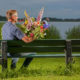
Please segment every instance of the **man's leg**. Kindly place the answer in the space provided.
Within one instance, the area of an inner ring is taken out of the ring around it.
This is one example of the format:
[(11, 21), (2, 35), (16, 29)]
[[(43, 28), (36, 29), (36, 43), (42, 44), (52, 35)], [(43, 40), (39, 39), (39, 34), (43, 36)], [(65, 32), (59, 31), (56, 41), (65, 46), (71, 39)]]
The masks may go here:
[[(28, 67), (31, 62), (33, 59), (34, 58), (26, 58), (21, 68), (24, 67)], [(22, 53), (22, 55), (28, 55), (35, 54), (37, 53)]]
[[(11, 66), (11, 70), (12, 69), (16, 68), (16, 63), (18, 62), (19, 58), (12, 58)], [(14, 56), (14, 54), (7, 53), (7, 56)]]
[(34, 58), (26, 58), (21, 68), (24, 67), (28, 67), (29, 65), (33, 59)]
[(12, 69), (16, 68), (16, 63), (18, 62), (19, 58), (12, 58), (11, 66), (11, 70)]

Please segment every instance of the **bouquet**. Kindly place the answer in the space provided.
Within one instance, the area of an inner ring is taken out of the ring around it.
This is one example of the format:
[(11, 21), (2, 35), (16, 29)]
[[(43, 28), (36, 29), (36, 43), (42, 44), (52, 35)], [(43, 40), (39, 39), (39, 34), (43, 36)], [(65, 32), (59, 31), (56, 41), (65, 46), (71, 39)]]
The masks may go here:
[(33, 18), (35, 17), (31, 17), (26, 13), (28, 12), (24, 11), (25, 16), (26, 16), (24, 24), (22, 26), (24, 27), (24, 31), (27, 36), (29, 37), (33, 37), (39, 39), (45, 38), (46, 34), (46, 30), (48, 29), (49, 25), (47, 22), (48, 21), (43, 20), (45, 21), (42, 21), (43, 11), (44, 13), (44, 8), (42, 8), (39, 13), (37, 19)]

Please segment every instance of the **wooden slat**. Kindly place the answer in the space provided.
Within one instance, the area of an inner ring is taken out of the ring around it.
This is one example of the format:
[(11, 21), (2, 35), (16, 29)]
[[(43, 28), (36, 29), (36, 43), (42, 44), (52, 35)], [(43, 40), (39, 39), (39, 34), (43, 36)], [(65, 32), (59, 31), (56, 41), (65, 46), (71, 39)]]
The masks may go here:
[[(65, 57), (67, 55), (63, 54), (39, 54), (33, 55), (35, 54), (31, 55), (33, 54), (29, 55), (27, 55), (23, 56), (25, 55), (21, 56), (23, 55), (19, 56), (21, 55), (17, 56), (12, 56), (15, 58), (19, 57), (22, 58), (28, 57), (41, 58), (46, 58), (51, 57), (51, 58), (55, 57), (53, 58), (61, 57)], [(72, 54), (72, 57), (80, 57), (80, 54)], [(8, 58), (13, 58), (9, 56)]]
[(72, 54), (73, 57), (80, 57), (80, 54)]
[(2, 64), (2, 58), (0, 58), (0, 64)]
[(1, 42), (4, 41), (8, 41), (6, 40), (0, 40), (0, 44), (1, 46)]
[(0, 44), (1, 46), (1, 41), (3, 40), (0, 40)]
[(51, 46), (53, 47), (49, 46), (51, 47), (45, 46), (32, 46), (34, 47), (30, 46), (31, 47), (27, 46), (29, 47), (10, 47), (8, 48), (8, 52), (13, 53), (28, 52), (64, 52), (64, 48), (66, 48), (62, 46), (58, 47), (55, 47)]
[(71, 40), (71, 44), (74, 45), (80, 45), (80, 40), (79, 39), (77, 40)]
[(26, 43), (22, 41), (16, 41), (18, 40), (12, 41), (8, 41), (7, 43), (9, 47), (14, 46), (54, 46), (59, 45), (57, 46), (65, 45), (65, 40), (48, 40), (44, 39), (46, 40), (36, 40), (30, 43)]
[[(50, 40), (45, 39), (43, 40), (36, 40), (28, 44), (27, 43), (26, 46), (29, 45), (40, 45), (40, 43), (41, 41), (41, 44), (48, 45), (49, 44), (50, 46), (52, 42), (53, 45), (64, 45), (65, 44), (65, 40), (58, 40), (50, 39), (52, 40), (48, 39)], [(10, 41), (8, 40), (9, 47), (10, 46), (19, 45), (23, 45), (21, 44), (25, 45), (25, 44), (22, 40), (21, 42), (19, 39), (17, 44), (17, 40), (13, 40), (12, 42), (12, 40)], [(74, 39), (76, 40), (71, 39), (71, 44), (74, 45), (80, 45), (80, 39), (76, 39), (78, 40)], [(2, 41), (4, 40), (0, 40), (0, 44), (1, 42)], [(11, 43), (11, 44), (10, 45), (10, 43)]]
[[(47, 57), (45, 58), (52, 57), (65, 57), (65, 54), (30, 54), (32, 55), (27, 55), (23, 56), (25, 55), (13, 56), (14, 58), (19, 57), (21, 58), (28, 57), (40, 58), (44, 58)], [(11, 58), (11, 57), (10, 56), (10, 58)]]
[(72, 52), (80, 52), (80, 46), (75, 46), (73, 47), (72, 48)]
[[(65, 57), (65, 54), (34, 54), (36, 55), (32, 54), (30, 55), (20, 55), (22, 56), (18, 55), (20, 56), (15, 55), (12, 57), (13, 56), (8, 56), (8, 58), (15, 58), (19, 57), (19, 58), (32, 57), (36, 57), (34, 58), (40, 57), (44, 58), (45, 57), (55, 57), (53, 58), (58, 57)], [(80, 57), (80, 54), (79, 54), (75, 53), (77, 54), (72, 54), (72, 57)], [(0, 60), (3, 60), (1, 58), (2, 56), (0, 54)], [(3, 62), (1, 61), (0, 61), (1, 63)]]
[[(55, 57), (53, 58), (60, 57), (65, 57), (65, 54), (34, 54), (36, 55), (32, 54), (30, 55), (17, 55), (19, 56), (16, 55), (12, 57), (13, 56), (8, 56), (8, 58), (20, 58), (31, 57), (38, 58), (42, 58), (40, 57), (44, 58), (47, 57), (45, 58), (52, 57), (52, 58)], [(72, 54), (72, 57), (80, 57), (80, 54)], [(1, 59), (1, 54), (0, 57)]]
[(0, 58), (2, 58), (2, 54), (0, 54)]

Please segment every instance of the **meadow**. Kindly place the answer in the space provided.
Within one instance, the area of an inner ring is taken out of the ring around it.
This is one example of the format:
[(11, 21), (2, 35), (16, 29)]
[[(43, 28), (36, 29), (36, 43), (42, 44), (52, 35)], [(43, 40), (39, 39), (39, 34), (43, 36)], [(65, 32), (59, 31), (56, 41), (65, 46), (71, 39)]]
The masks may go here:
[(2, 72), (0, 74), (0, 78), (6, 80), (68, 80), (66, 79), (71, 80), (80, 80), (80, 58), (75, 58), (75, 63), (72, 65), (72, 69), (71, 70), (67, 68), (66, 69), (65, 62), (65, 58), (44, 58), (46, 59), (40, 58), (34, 58), (34, 59), (31, 63), (28, 68), (22, 68), (22, 69), (20, 68), (24, 60), (25, 59), (20, 59), (17, 64), (17, 68), (15, 70), (11, 70), (10, 67), (11, 59), (7, 60), (9, 61), (8, 64), (8, 71)]
[[(0, 68), (0, 79), (3, 80), (80, 80), (80, 58), (73, 58), (74, 62), (73, 60), (72, 68), (71, 69), (67, 68), (66, 67), (65, 61), (65, 57), (63, 58), (34, 58), (32, 62), (31, 63), (28, 68), (20, 68), (24, 60), (24, 58), (19, 59), (18, 64), (17, 62), (17, 66), (15, 70), (11, 70), (10, 67), (11, 63), (11, 59), (8, 59), (8, 70), (4, 71), (6, 72), (1, 72), (1, 65)], [(1, 32), (1, 28), (3, 24), (4, 23), (0, 23), (0, 32)], [(0, 34), (0, 40), (1, 38), (1, 33)]]

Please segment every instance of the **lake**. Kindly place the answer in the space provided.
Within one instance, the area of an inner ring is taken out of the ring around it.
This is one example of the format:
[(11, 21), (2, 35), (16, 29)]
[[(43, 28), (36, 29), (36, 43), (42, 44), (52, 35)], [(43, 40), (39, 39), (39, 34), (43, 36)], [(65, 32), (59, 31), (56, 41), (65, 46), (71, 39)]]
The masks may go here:
[[(73, 27), (76, 26), (80, 25), (80, 22), (49, 22), (49, 24), (55, 26), (60, 32), (62, 38), (65, 39), (66, 38), (66, 34), (65, 33), (68, 29)], [(0, 22), (4, 22), (2, 21), (0, 21)], [(20, 23), (19, 22), (19, 24), (20, 24)]]
[(60, 32), (62, 38), (65, 39), (66, 37), (66, 36), (65, 32), (70, 28), (71, 30), (72, 27), (80, 25), (80, 22), (49, 22), (49, 24), (55, 26)]

